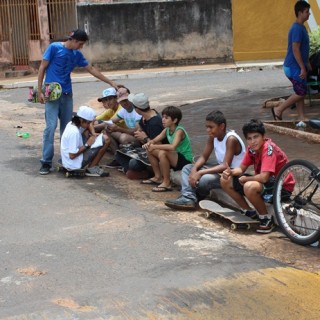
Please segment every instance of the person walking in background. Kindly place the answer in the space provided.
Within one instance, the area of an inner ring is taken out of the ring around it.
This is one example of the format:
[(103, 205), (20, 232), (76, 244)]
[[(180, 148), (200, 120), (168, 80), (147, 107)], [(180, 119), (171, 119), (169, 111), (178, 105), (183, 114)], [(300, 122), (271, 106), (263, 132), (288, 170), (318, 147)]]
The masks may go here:
[(66, 126), (72, 117), (73, 107), (72, 87), (70, 74), (75, 67), (82, 67), (88, 72), (98, 79), (107, 83), (118, 90), (119, 85), (106, 77), (92, 66), (88, 62), (80, 50), (89, 38), (85, 31), (78, 29), (71, 33), (66, 42), (55, 42), (50, 44), (43, 54), (43, 59), (40, 65), (38, 75), (38, 88), (42, 88), (44, 77), (45, 83), (58, 82), (62, 88), (62, 95), (57, 101), (44, 101), (44, 94), (39, 89), (39, 103), (45, 103), (45, 115), (46, 127), (43, 133), (43, 141), (42, 158), (40, 161), (42, 165), (39, 172), (42, 175), (49, 174), (54, 154), (54, 135), (58, 120), (60, 120), (60, 138)]
[[(285, 74), (292, 83), (294, 92), (289, 98), (277, 107), (271, 109), (275, 121), (282, 120), (282, 115), (285, 110), (292, 105), (295, 104), (297, 108), (298, 118), (302, 122), (306, 120), (304, 113), (304, 99), (307, 92), (307, 73), (311, 68), (309, 61), (309, 36), (304, 24), (309, 18), (310, 14), (310, 5), (305, 1), (297, 1), (294, 8), (297, 19), (289, 31), (288, 38), (288, 47), (286, 56), (283, 67)], [(304, 126), (304, 123), (300, 124)]]

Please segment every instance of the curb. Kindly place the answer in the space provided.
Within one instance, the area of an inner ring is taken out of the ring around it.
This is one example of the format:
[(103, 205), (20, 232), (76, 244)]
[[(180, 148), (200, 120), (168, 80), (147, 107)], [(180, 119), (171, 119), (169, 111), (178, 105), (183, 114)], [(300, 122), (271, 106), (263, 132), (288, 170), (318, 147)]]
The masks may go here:
[[(267, 121), (263, 123), (267, 129), (273, 132), (280, 134), (292, 136), (292, 137), (303, 140), (309, 143), (320, 144), (320, 135), (318, 134), (302, 131), (280, 126), (275, 123), (277, 122), (271, 121)], [(293, 121), (287, 121), (291, 123)]]

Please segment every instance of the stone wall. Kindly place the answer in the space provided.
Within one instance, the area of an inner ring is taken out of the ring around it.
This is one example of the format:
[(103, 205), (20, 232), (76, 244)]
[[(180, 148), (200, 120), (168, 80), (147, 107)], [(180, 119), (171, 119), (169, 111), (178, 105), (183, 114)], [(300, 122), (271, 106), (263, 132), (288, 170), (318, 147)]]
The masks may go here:
[(109, 69), (113, 68), (118, 69), (132, 67), (137, 67), (171, 65), (197, 63), (204, 63), (223, 62), (232, 60), (232, 41), (231, 2), (223, 0), (181, 0), (179, 1), (135, 2), (104, 4), (78, 4), (77, 11), (79, 28), (84, 28), (89, 34), (90, 39), (84, 50), (85, 54), (93, 64), (106, 64)]

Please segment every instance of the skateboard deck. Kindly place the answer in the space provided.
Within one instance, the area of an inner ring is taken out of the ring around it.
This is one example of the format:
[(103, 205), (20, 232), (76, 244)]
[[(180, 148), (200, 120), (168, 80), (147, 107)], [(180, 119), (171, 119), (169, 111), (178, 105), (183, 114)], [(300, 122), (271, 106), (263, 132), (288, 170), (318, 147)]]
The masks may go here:
[(151, 166), (147, 155), (147, 151), (144, 149), (143, 148), (134, 146), (130, 144), (126, 145), (123, 145), (122, 148), (118, 149), (117, 152), (118, 152), (129, 157), (137, 160), (148, 166)]
[(200, 208), (206, 210), (205, 216), (206, 218), (210, 218), (213, 214), (220, 217), (225, 219), (231, 222), (231, 228), (232, 230), (241, 229), (250, 229), (252, 225), (256, 225), (260, 222), (252, 219), (240, 214), (240, 213), (228, 208), (224, 208), (222, 207), (217, 203), (213, 201), (207, 200), (203, 200), (199, 202), (199, 204)]
[[(62, 89), (60, 84), (56, 82), (51, 82), (53, 83), (48, 83), (42, 86), (42, 93), (43, 93), (45, 97), (45, 101), (54, 101), (60, 98), (62, 93)], [(34, 87), (29, 87), (29, 96), (28, 101), (34, 103), (35, 103), (39, 102), (38, 97), (38, 86), (32, 86)]]
[(58, 164), (57, 169), (58, 172), (60, 172), (64, 173), (67, 178), (72, 177), (85, 177), (85, 171), (87, 170), (83, 169), (72, 170), (65, 168), (62, 164)]

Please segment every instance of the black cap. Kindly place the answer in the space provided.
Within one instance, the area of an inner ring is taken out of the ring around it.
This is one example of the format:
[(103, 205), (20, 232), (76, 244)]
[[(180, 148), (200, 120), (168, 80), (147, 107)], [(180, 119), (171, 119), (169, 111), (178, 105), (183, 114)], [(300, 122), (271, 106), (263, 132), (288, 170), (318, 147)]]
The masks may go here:
[(87, 41), (89, 38), (86, 32), (80, 29), (75, 29), (77, 30), (74, 30), (70, 33), (69, 38), (74, 39), (78, 41)]

